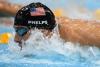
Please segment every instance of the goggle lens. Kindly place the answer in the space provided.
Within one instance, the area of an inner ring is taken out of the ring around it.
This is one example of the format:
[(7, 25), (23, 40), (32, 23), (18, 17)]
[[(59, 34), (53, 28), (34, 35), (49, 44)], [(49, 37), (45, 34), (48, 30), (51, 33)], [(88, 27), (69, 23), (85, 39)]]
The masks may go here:
[(14, 27), (16, 32), (19, 36), (23, 36), (30, 30), (26, 27)]

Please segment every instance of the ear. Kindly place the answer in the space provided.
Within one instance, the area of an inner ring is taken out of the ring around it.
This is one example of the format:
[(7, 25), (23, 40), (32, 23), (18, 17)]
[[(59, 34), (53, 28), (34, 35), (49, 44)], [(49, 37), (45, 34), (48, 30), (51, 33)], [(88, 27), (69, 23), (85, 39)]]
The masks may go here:
[(42, 33), (44, 33), (44, 37), (48, 37), (49, 39), (52, 35), (52, 32), (49, 30), (44, 30), (46, 31)]

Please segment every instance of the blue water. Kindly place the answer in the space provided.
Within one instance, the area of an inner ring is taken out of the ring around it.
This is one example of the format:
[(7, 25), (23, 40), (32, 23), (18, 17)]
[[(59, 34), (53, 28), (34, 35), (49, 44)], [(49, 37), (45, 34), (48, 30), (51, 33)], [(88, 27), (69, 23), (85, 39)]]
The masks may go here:
[[(100, 52), (99, 48), (93, 47), (93, 50), (88, 47), (84, 47), (84, 48), (77, 46), (79, 47), (73, 47), (76, 48), (72, 50), (74, 51), (69, 51), (73, 49), (70, 48), (70, 49), (66, 51), (66, 55), (62, 54), (58, 52), (49, 53), (45, 54), (45, 53), (38, 55), (35, 54), (31, 55), (27, 55), (21, 56), (17, 54), (13, 53), (9, 50), (9, 46), (5, 44), (0, 44), (0, 67), (100, 67)], [(12, 32), (14, 31), (12, 27), (11, 29), (9, 26), (9, 28), (2, 26), (0, 26), (0, 30), (1, 28), (0, 33), (9, 32), (13, 33)], [(51, 49), (53, 49), (52, 47)]]

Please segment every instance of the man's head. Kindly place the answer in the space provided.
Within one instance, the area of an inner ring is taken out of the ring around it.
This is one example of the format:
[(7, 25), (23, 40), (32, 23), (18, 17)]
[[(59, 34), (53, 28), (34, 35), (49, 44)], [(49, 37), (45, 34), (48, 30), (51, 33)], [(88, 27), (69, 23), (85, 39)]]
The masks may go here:
[(20, 9), (17, 13), (15, 17), (14, 28), (16, 32), (15, 37), (15, 41), (21, 43), (21, 39), (22, 40), (26, 41), (29, 37), (31, 30), (37, 29), (36, 28), (40, 30), (47, 35), (48, 34), (53, 30), (56, 25), (55, 17), (52, 11), (46, 6), (40, 3), (32, 3)]

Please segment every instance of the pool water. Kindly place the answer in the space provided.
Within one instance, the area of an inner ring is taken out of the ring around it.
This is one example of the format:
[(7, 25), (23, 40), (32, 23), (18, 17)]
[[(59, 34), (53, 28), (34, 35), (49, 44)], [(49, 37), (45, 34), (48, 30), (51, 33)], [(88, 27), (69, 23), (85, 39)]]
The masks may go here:
[[(65, 42), (54, 34), (54, 36), (49, 40), (42, 39), (42, 41), (38, 41), (30, 42), (35, 39), (31, 38), (30, 38), (24, 47), (22, 51), (18, 50), (21, 49), (16, 45), (18, 44), (14, 43), (13, 38), (13, 36), (9, 43), (8, 45), (4, 44), (0, 44), (0, 67), (100, 67), (100, 49), (96, 47), (83, 46), (85, 47), (79, 46), (78, 42), (77, 44), (74, 44), (70, 42)], [(15, 30), (11, 27), (0, 26), (0, 30), (1, 28), (0, 33), (8, 32), (13, 33), (14, 31)], [(37, 32), (36, 37), (39, 36)], [(39, 38), (41, 38), (40, 36)], [(34, 32), (33, 33), (34, 35)]]

